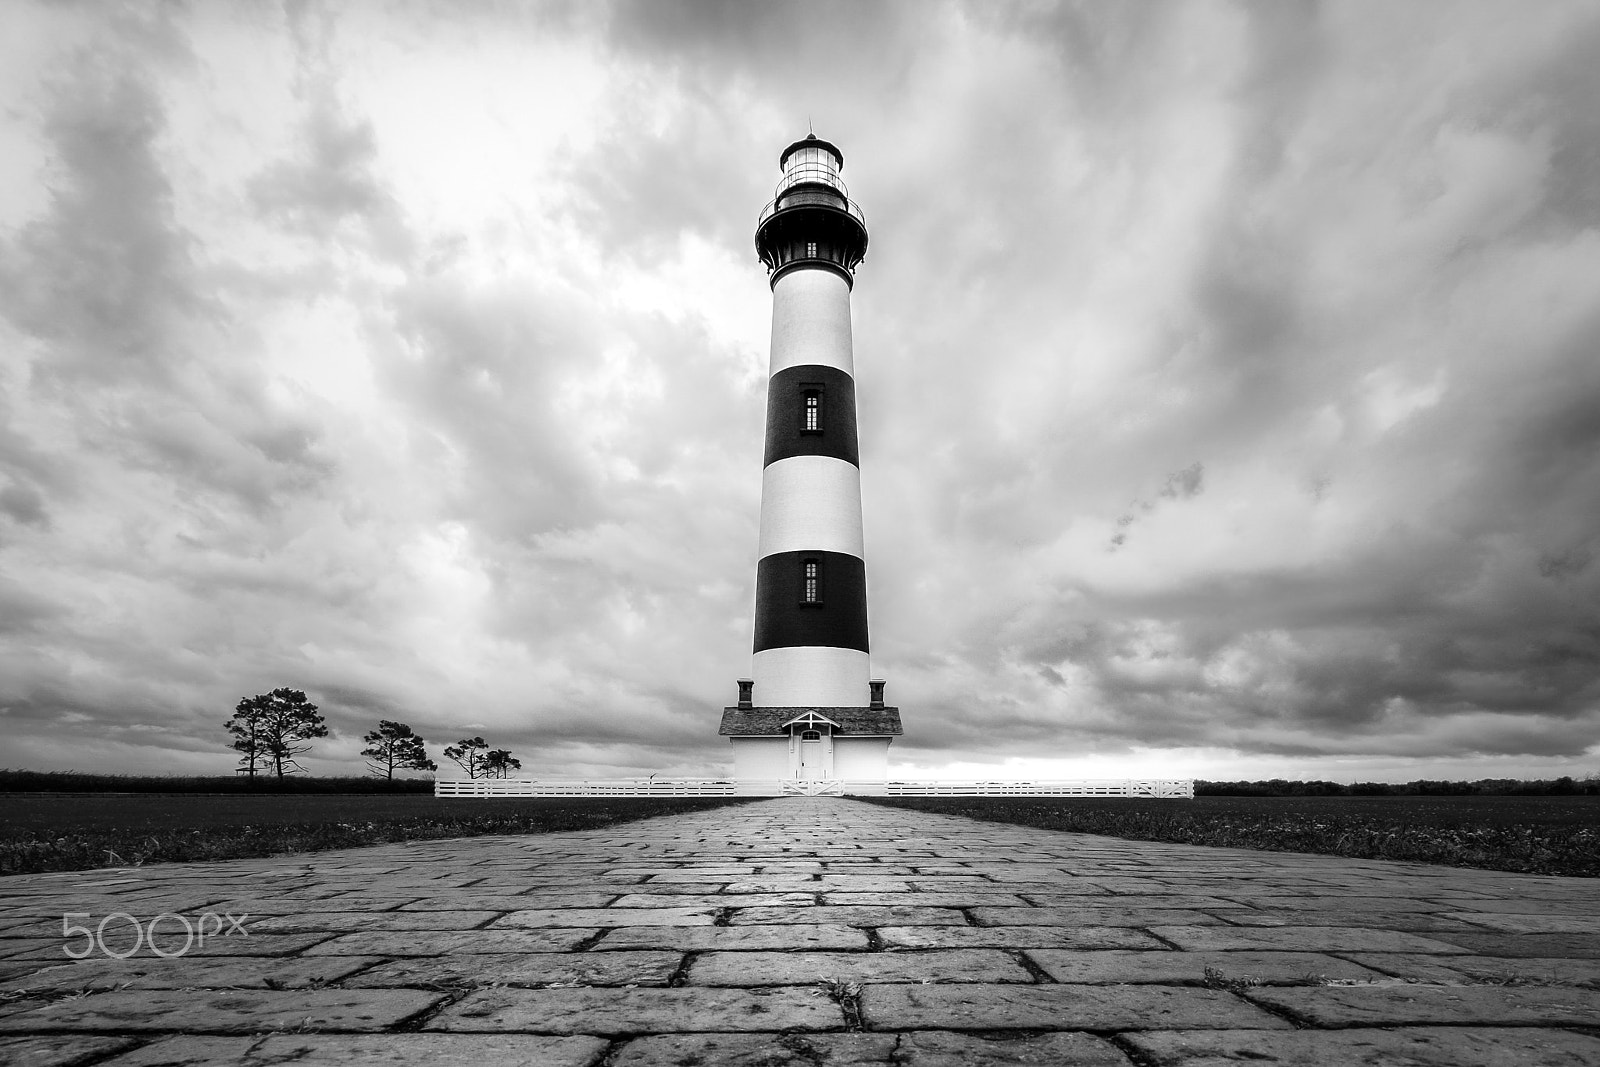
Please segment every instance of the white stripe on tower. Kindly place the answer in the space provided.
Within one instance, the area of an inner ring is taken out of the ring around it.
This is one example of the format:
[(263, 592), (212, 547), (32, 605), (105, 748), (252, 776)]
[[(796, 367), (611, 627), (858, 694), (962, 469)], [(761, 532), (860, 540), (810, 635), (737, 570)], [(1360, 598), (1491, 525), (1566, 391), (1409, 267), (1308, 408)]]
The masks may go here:
[(864, 559), (859, 467), (853, 463), (827, 456), (799, 455), (769, 463), (763, 474), (759, 556), (763, 558), (776, 553), (810, 550), (845, 553)]
[(759, 706), (788, 707), (860, 707), (867, 703), (869, 670), (868, 653), (851, 649), (817, 646), (801, 646), (757, 652), (753, 658), (754, 699)]
[(769, 376), (799, 365), (820, 365), (833, 367), (853, 375), (853, 349), (850, 310), (850, 285), (833, 270), (814, 268), (790, 269), (773, 286), (773, 308)]

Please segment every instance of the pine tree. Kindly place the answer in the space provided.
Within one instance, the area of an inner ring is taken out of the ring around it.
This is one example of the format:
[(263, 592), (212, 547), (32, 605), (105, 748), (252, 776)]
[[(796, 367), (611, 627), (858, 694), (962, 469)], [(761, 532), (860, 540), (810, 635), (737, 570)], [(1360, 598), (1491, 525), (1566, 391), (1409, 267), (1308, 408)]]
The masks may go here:
[(482, 764), (484, 777), (508, 778), (511, 772), (521, 768), (520, 760), (515, 759), (509, 750), (493, 750), (484, 755)]
[(461, 739), (455, 746), (447, 746), (444, 750), (444, 755), (462, 767), (468, 774), (469, 778), (474, 779), (485, 775), (483, 764), (484, 754), (489, 748), (483, 737)]
[(437, 771), (437, 764), (427, 757), (423, 740), (407, 724), (380, 719), (379, 729), (365, 734), (363, 740), (370, 746), (362, 750), (371, 772), (392, 781), (396, 769), (409, 770)]
[(294, 757), (310, 748), (308, 740), (327, 736), (329, 731), (316, 705), (309, 702), (304, 692), (280, 686), (269, 694), (258, 695), (241, 700), (232, 719), (225, 725), (235, 738), (231, 745), (242, 753), (241, 763), (248, 766), (253, 779), (257, 763), (270, 764), (281, 781), (288, 769), (300, 769)]

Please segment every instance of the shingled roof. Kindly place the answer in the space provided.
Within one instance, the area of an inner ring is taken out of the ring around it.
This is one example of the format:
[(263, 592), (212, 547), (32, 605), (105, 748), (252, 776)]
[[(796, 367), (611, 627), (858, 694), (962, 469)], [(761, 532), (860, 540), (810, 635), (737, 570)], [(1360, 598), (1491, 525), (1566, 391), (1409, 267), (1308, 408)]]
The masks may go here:
[(903, 733), (898, 707), (726, 707), (718, 735), (747, 736), (781, 736), (786, 734), (785, 724), (810, 712), (839, 724), (834, 736), (876, 736), (899, 735)]

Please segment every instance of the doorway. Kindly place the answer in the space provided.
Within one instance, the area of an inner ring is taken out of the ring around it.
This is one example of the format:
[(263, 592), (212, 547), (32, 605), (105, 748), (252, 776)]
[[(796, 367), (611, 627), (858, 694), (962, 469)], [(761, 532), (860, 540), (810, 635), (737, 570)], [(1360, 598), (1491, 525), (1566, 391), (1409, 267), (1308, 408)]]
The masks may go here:
[(823, 762), (822, 741), (820, 732), (813, 730), (803, 731), (799, 744), (799, 764), (797, 777), (801, 780), (819, 780), (823, 778)]

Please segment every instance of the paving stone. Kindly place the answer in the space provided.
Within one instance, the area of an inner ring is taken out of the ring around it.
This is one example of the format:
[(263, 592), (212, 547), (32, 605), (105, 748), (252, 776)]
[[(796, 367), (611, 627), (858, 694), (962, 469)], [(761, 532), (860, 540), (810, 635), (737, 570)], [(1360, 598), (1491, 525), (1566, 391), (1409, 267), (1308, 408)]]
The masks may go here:
[(1218, 896), (1190, 893), (1157, 894), (1153, 893), (1125, 894), (1103, 894), (1063, 893), (1052, 890), (1023, 890), (1031, 906), (1092, 909), (1098, 907), (1214, 911), (1219, 910), (1230, 911), (1247, 909), (1251, 906)]
[(1017, 894), (977, 890), (973, 891), (884, 893), (880, 892), (823, 892), (821, 902), (826, 905), (889, 907), (898, 906), (916, 906), (958, 909), (982, 906), (1002, 906), (1023, 907), (1031, 905)]
[(95, 1061), (115, 1051), (131, 1047), (136, 1043), (133, 1039), (118, 1037), (84, 1037), (80, 1035), (39, 1035), (35, 1036), (0, 1038), (0, 1065), (22, 1067), (73, 1067)]
[(966, 925), (967, 919), (958, 909), (911, 906), (875, 907), (865, 906), (818, 906), (803, 910), (763, 907), (739, 909), (732, 914), (730, 921), (736, 925), (763, 925), (801, 923), (811, 924), (822, 923), (860, 927), (927, 925)]
[[(1152, 926), (1149, 931), (1185, 950), (1220, 951), (1243, 949), (1277, 949), (1289, 943), (1305, 951), (1338, 952), (1407, 952), (1460, 953), (1465, 951), (1460, 945), (1437, 939), (1402, 932), (1356, 928), (1307, 926), (1260, 928), (1205, 926)], [(1453, 941), (1470, 935), (1449, 935)]]
[(44, 961), (0, 962), (0, 988), (4, 988), (14, 984), (12, 979), (37, 972), (50, 964)]
[(324, 941), (307, 950), (306, 956), (342, 955), (407, 957), (464, 954), (498, 954), (532, 952), (557, 952), (570, 950), (598, 933), (595, 929), (568, 928), (545, 930), (496, 929), (461, 932), (453, 931), (394, 932), (380, 931), (347, 934)]
[(1068, 927), (1101, 926), (1147, 927), (1162, 925), (1187, 925), (1222, 924), (1223, 920), (1199, 911), (1189, 910), (1123, 908), (1111, 906), (1097, 906), (1090, 908), (1031, 907), (980, 907), (969, 909), (976, 923), (982, 926), (1020, 926), (1035, 925)]
[(1006, 882), (1029, 881), (1043, 884), (1068, 883), (1074, 880), (1071, 873), (1056, 866), (1042, 866), (1007, 862), (1005, 856), (996, 855), (974, 860), (974, 866), (980, 869), (981, 876), (991, 881)]
[(1380, 972), (1326, 954), (1284, 951), (1189, 952), (1030, 949), (1026, 954), (1054, 980), (1064, 983), (1203, 983), (1209, 968), (1230, 979), (1252, 978), (1270, 984), (1302, 982), (1319, 978), (1372, 980), (1386, 977)]
[(539, 909), (514, 912), (500, 917), (490, 925), (492, 929), (524, 928), (597, 927), (675, 926), (710, 925), (715, 922), (720, 909), (715, 907), (671, 908), (607, 908)]
[(872, 1067), (890, 1063), (898, 1040), (894, 1035), (854, 1033), (792, 1033), (788, 1034), (690, 1033), (642, 1037), (627, 1041), (611, 1060), (612, 1067), (698, 1067), (715, 1064), (719, 1067)]
[(96, 993), (82, 998), (59, 1000), (0, 1020), (0, 1030), (12, 1032), (37, 1030), (259, 1032), (293, 1028), (365, 1031), (382, 1030), (431, 1007), (444, 999), (435, 994), (406, 990), (353, 990), (321, 989), (302, 991), (269, 991), (136, 990)]
[[(1452, 932), (1436, 934), (1436, 940), (1453, 945), (1473, 954), (1513, 957), (1600, 959), (1600, 935), (1578, 933), (1562, 934), (1459, 933)], [(1397, 947), (1392, 951), (1406, 951)]]
[[(1242, 892), (1220, 892), (1220, 895), (1244, 904), (1280, 911), (1301, 912), (1353, 912), (1416, 913), (1420, 914), (1446, 912), (1452, 910), (1451, 906), (1416, 899), (1406, 892), (1390, 896), (1358, 895), (1332, 895), (1293, 893), (1257, 898), (1253, 894)], [(1300, 922), (1304, 926), (1305, 920), (1302, 915)]]
[(1449, 917), (1459, 919), (1469, 919), (1476, 927), (1516, 933), (1561, 934), (1600, 934), (1600, 915), (1505, 914), (1457, 911), (1449, 913)]
[(98, 958), (51, 966), (0, 984), (5, 989), (45, 992), (131, 988), (137, 989), (234, 988), (280, 989), (314, 987), (334, 982), (382, 960), (378, 957), (261, 958), (243, 957), (187, 957), (116, 960)]
[(688, 984), (720, 986), (812, 985), (833, 980), (863, 982), (999, 982), (1031, 983), (1034, 979), (1028, 970), (1011, 957), (997, 950), (938, 950), (910, 952), (721, 952), (704, 955), (695, 960), (688, 974)]
[(688, 1067), (712, 1063), (722, 1067), (861, 1067), (892, 1063), (906, 1067), (1009, 1067), (1013, 1065), (1048, 1065), (1052, 1067), (1127, 1067), (1129, 1060), (1107, 1043), (1089, 1034), (1063, 1033), (992, 1039), (937, 1031), (900, 1034), (698, 1034), (666, 1035), (634, 1039), (623, 1046), (611, 1062), (617, 1067)]
[(1276, 1008), (1318, 1027), (1448, 1024), (1600, 1026), (1600, 992), (1570, 987), (1532, 986), (1525, 987), (1399, 984), (1381, 985), (1298, 987), (1261, 987), (1245, 991), (1250, 1000)]
[[(1510, 914), (1526, 914), (1529, 909), (1529, 899), (1521, 896), (1511, 899), (1488, 899), (1482, 898), (1450, 899), (1447, 907), (1440, 909), (1465, 915), (1489, 913)], [(1578, 900), (1542, 900), (1537, 903), (1537, 913), (1548, 915), (1574, 915), (1591, 917), (1600, 910), (1600, 898)]]
[(869, 946), (869, 939), (865, 931), (835, 924), (788, 924), (769, 926), (630, 927), (612, 930), (590, 948), (596, 952), (629, 949), (659, 949), (683, 952), (789, 950), (866, 950)]
[[(197, 942), (183, 957), (276, 957), (295, 955), (329, 939), (333, 935), (325, 933), (269, 935), (240, 935), (207, 938), (203, 945)], [(67, 940), (57, 937), (36, 942), (30, 941), (27, 948), (7, 956), (8, 962), (26, 959), (55, 962), (64, 962), (74, 958), (67, 955), (66, 948), (70, 946), (77, 952), (83, 945), (82, 937)], [(130, 959), (161, 959), (145, 942)], [(174, 951), (173, 947), (162, 945), (163, 951)], [(106, 958), (97, 952), (96, 957)]]
[(1206, 989), (1143, 986), (1047, 985), (1020, 986), (966, 985), (867, 985), (861, 993), (861, 1011), (870, 1030), (949, 1028), (970, 1030), (1041, 1029), (1104, 1030), (1219, 1027), (1224, 1028), (1289, 1028), (1289, 1024), (1228, 993)]
[(227, 898), (211, 902), (199, 909), (186, 909), (185, 913), (210, 911), (219, 914), (225, 913), (256, 918), (267, 916), (295, 915), (308, 911), (346, 911), (379, 912), (395, 910), (419, 898), (422, 894), (411, 894), (400, 897), (344, 896), (337, 899), (322, 895), (284, 894), (268, 897), (260, 895), (240, 898)]
[[(1349, 928), (1382, 929), (1414, 933), (1463, 932), (1483, 931), (1483, 925), (1437, 914), (1409, 911), (1389, 911), (1371, 909), (1363, 911), (1335, 910), (1313, 913), (1319, 924)], [(1262, 927), (1299, 927), (1305, 925), (1309, 913), (1302, 911), (1286, 911), (1234, 910), (1215, 912), (1217, 916), (1234, 925)]]
[(1359, 964), (1393, 976), (1425, 982), (1440, 983), (1471, 981), (1510, 984), (1585, 985), (1600, 989), (1600, 960), (1531, 958), (1449, 955), (1443, 956), (1396, 953), (1373, 953), (1369, 954), (1349, 954), (1348, 958)]
[[(614, 892), (587, 892), (555, 894), (491, 894), (469, 895), (450, 893), (410, 900), (397, 910), (404, 912), (427, 911), (490, 911), (501, 913), (536, 908), (601, 908), (613, 904), (619, 894)], [(333, 902), (343, 906), (343, 898)]]
[(1241, 1063), (1305, 1067), (1589, 1067), (1600, 1062), (1600, 1039), (1575, 1033), (1536, 1028), (1409, 1027), (1396, 1030), (1369, 1029), (1275, 1032), (1254, 1030), (1156, 1031), (1124, 1034), (1122, 1038), (1141, 1053), (1149, 1067), (1237, 1067)]
[(247, 923), (247, 930), (253, 935), (260, 933), (295, 933), (321, 931), (339, 932), (382, 931), (473, 930), (498, 917), (499, 913), (487, 911), (463, 912), (386, 911), (382, 912), (314, 912), (264, 918)]
[(514, 986), (580, 985), (587, 986), (665, 986), (677, 971), (684, 957), (680, 952), (537, 953), (509, 955), (486, 967), (482, 956), (456, 956), (400, 960), (380, 965), (343, 982), (346, 988), (377, 988), (431, 986), (468, 986), (496, 984)]
[(1166, 950), (1168, 946), (1149, 934), (1136, 929), (1119, 927), (1093, 927), (1077, 929), (1046, 926), (998, 927), (913, 926), (878, 928), (877, 934), (883, 946), (890, 949), (959, 948), (1053, 948), (1095, 950), (1118, 949), (1139, 949)]
[(165, 1038), (107, 1062), (106, 1067), (267, 1067), (271, 1065), (294, 1065), (298, 1067), (410, 1067), (508, 1067), (535, 1064), (539, 1067), (597, 1067), (609, 1044), (604, 1039), (583, 1036), (561, 1037), (520, 1034), (443, 1034), (411, 1033), (390, 1035), (343, 1034), (335, 1035), (299, 1034), (247, 1038), (199, 1036)]
[[(652, 881), (644, 884), (620, 887), (620, 893), (644, 893), (652, 895), (678, 895), (696, 897), (721, 894), (729, 883), (724, 881), (701, 880), (703, 881), (677, 883)], [(785, 892), (803, 891), (792, 887), (777, 892)]]
[(910, 888), (906, 880), (867, 877), (837, 876), (821, 876), (816, 878), (763, 876), (731, 881), (726, 885), (726, 892), (746, 894), (778, 892), (819, 892), (828, 890), (862, 892), (909, 892)]
[(709, 1029), (724, 1031), (840, 1030), (845, 1020), (840, 1006), (815, 988), (774, 987), (760, 990), (682, 987), (662, 989), (511, 989), (475, 992), (445, 1009), (425, 1023), (428, 1030), (469, 1031), (528, 1031), (548, 1033), (636, 1034), (686, 1032)]
[(913, 878), (908, 880), (909, 890), (914, 892), (939, 893), (952, 893), (966, 891), (980, 891), (1023, 892), (1030, 888), (1027, 884), (1017, 884), (998, 882), (986, 878), (974, 877), (922, 878)]
[(988, 1038), (938, 1031), (922, 1031), (902, 1034), (894, 1062), (899, 1067), (1009, 1067), (1027, 1065), (1041, 1067), (1128, 1067), (1130, 1061), (1118, 1050), (1102, 1039), (1085, 1033), (1061, 1032), (1010, 1038)]
[(816, 895), (812, 893), (758, 894), (738, 894), (728, 893), (683, 895), (663, 894), (632, 894), (618, 898), (613, 904), (613, 908), (695, 908), (699, 907), (715, 909), (765, 906), (774, 907), (806, 907), (816, 904)]

